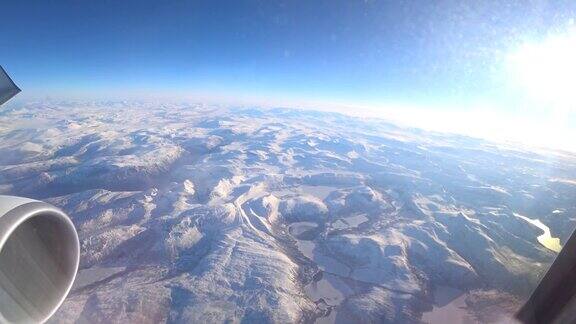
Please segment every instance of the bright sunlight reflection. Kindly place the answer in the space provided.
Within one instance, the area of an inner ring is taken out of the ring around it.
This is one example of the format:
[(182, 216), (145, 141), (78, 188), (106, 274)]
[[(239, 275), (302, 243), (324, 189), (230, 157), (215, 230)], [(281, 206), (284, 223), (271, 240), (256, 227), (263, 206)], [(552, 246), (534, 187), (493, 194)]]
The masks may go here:
[(570, 32), (548, 38), (543, 41), (524, 44), (510, 54), (507, 62), (513, 82), (522, 87), (528, 97), (548, 103), (563, 106), (571, 106), (576, 100), (576, 92), (574, 88), (576, 81), (576, 29), (571, 29)]

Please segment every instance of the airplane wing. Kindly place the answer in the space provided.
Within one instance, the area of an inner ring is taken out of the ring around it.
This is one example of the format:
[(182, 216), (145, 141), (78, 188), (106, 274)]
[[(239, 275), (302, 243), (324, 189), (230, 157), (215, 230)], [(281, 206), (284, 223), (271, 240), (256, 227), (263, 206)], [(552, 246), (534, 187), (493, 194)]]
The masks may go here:
[(0, 105), (5, 103), (21, 91), (20, 89), (13, 81), (8, 75), (4, 69), (0, 65)]

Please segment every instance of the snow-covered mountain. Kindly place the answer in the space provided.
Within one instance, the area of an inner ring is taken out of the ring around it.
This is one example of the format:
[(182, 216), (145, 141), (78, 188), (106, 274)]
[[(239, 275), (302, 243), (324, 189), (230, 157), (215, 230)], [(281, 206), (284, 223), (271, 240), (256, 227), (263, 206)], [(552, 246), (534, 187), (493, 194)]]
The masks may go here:
[[(54, 323), (169, 323), (274, 322), (278, 323), (375, 322), (406, 323), (437, 320), (448, 313), (455, 320), (493, 322), (511, 316), (532, 290), (555, 256), (553, 244), (564, 243), (576, 224), (576, 156), (565, 152), (533, 150), (458, 136), (397, 127), (380, 120), (355, 118), (333, 113), (280, 109), (226, 108), (202, 105), (125, 102), (42, 102), (0, 112), (0, 193), (43, 199), (62, 208), (72, 217), (81, 238), (81, 268), (72, 293), (53, 319)], [(528, 220), (537, 218), (550, 229), (551, 237), (542, 238), (543, 230)]]

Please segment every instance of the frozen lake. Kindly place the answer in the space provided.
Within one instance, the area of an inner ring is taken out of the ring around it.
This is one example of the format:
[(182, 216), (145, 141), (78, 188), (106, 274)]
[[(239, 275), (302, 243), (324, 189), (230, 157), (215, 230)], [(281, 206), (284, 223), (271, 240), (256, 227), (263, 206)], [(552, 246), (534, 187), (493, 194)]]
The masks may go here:
[(322, 271), (322, 278), (307, 285), (305, 290), (310, 299), (316, 302), (323, 301), (331, 310), (328, 316), (317, 319), (316, 323), (323, 324), (335, 323), (337, 311), (337, 307), (341, 304), (343, 300), (354, 292), (341, 278), (349, 276), (350, 270), (348, 267), (332, 257), (326, 255), (320, 250), (315, 242), (311, 240), (304, 240), (298, 239), (298, 236), (305, 232), (316, 228), (317, 224), (309, 222), (298, 222), (290, 225), (289, 230), (290, 234), (295, 237), (299, 251), (308, 258), (316, 263)]
[(441, 286), (434, 289), (433, 293), (434, 295), (434, 305), (432, 311), (424, 313), (422, 319), (423, 322), (431, 324), (460, 323), (476, 323), (470, 316), (466, 310), (467, 306), (465, 302), (466, 294), (460, 290), (445, 286)]

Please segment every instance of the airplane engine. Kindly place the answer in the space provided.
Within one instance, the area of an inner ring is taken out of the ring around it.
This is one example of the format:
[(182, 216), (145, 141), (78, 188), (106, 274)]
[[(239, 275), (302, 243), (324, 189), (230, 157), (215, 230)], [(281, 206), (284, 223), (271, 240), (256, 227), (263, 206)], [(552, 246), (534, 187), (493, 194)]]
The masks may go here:
[(0, 322), (17, 323), (44, 322), (55, 312), (64, 300), (71, 288), (78, 269), (80, 250), (78, 237), (74, 225), (65, 213), (50, 204), (25, 198), (0, 195)]

